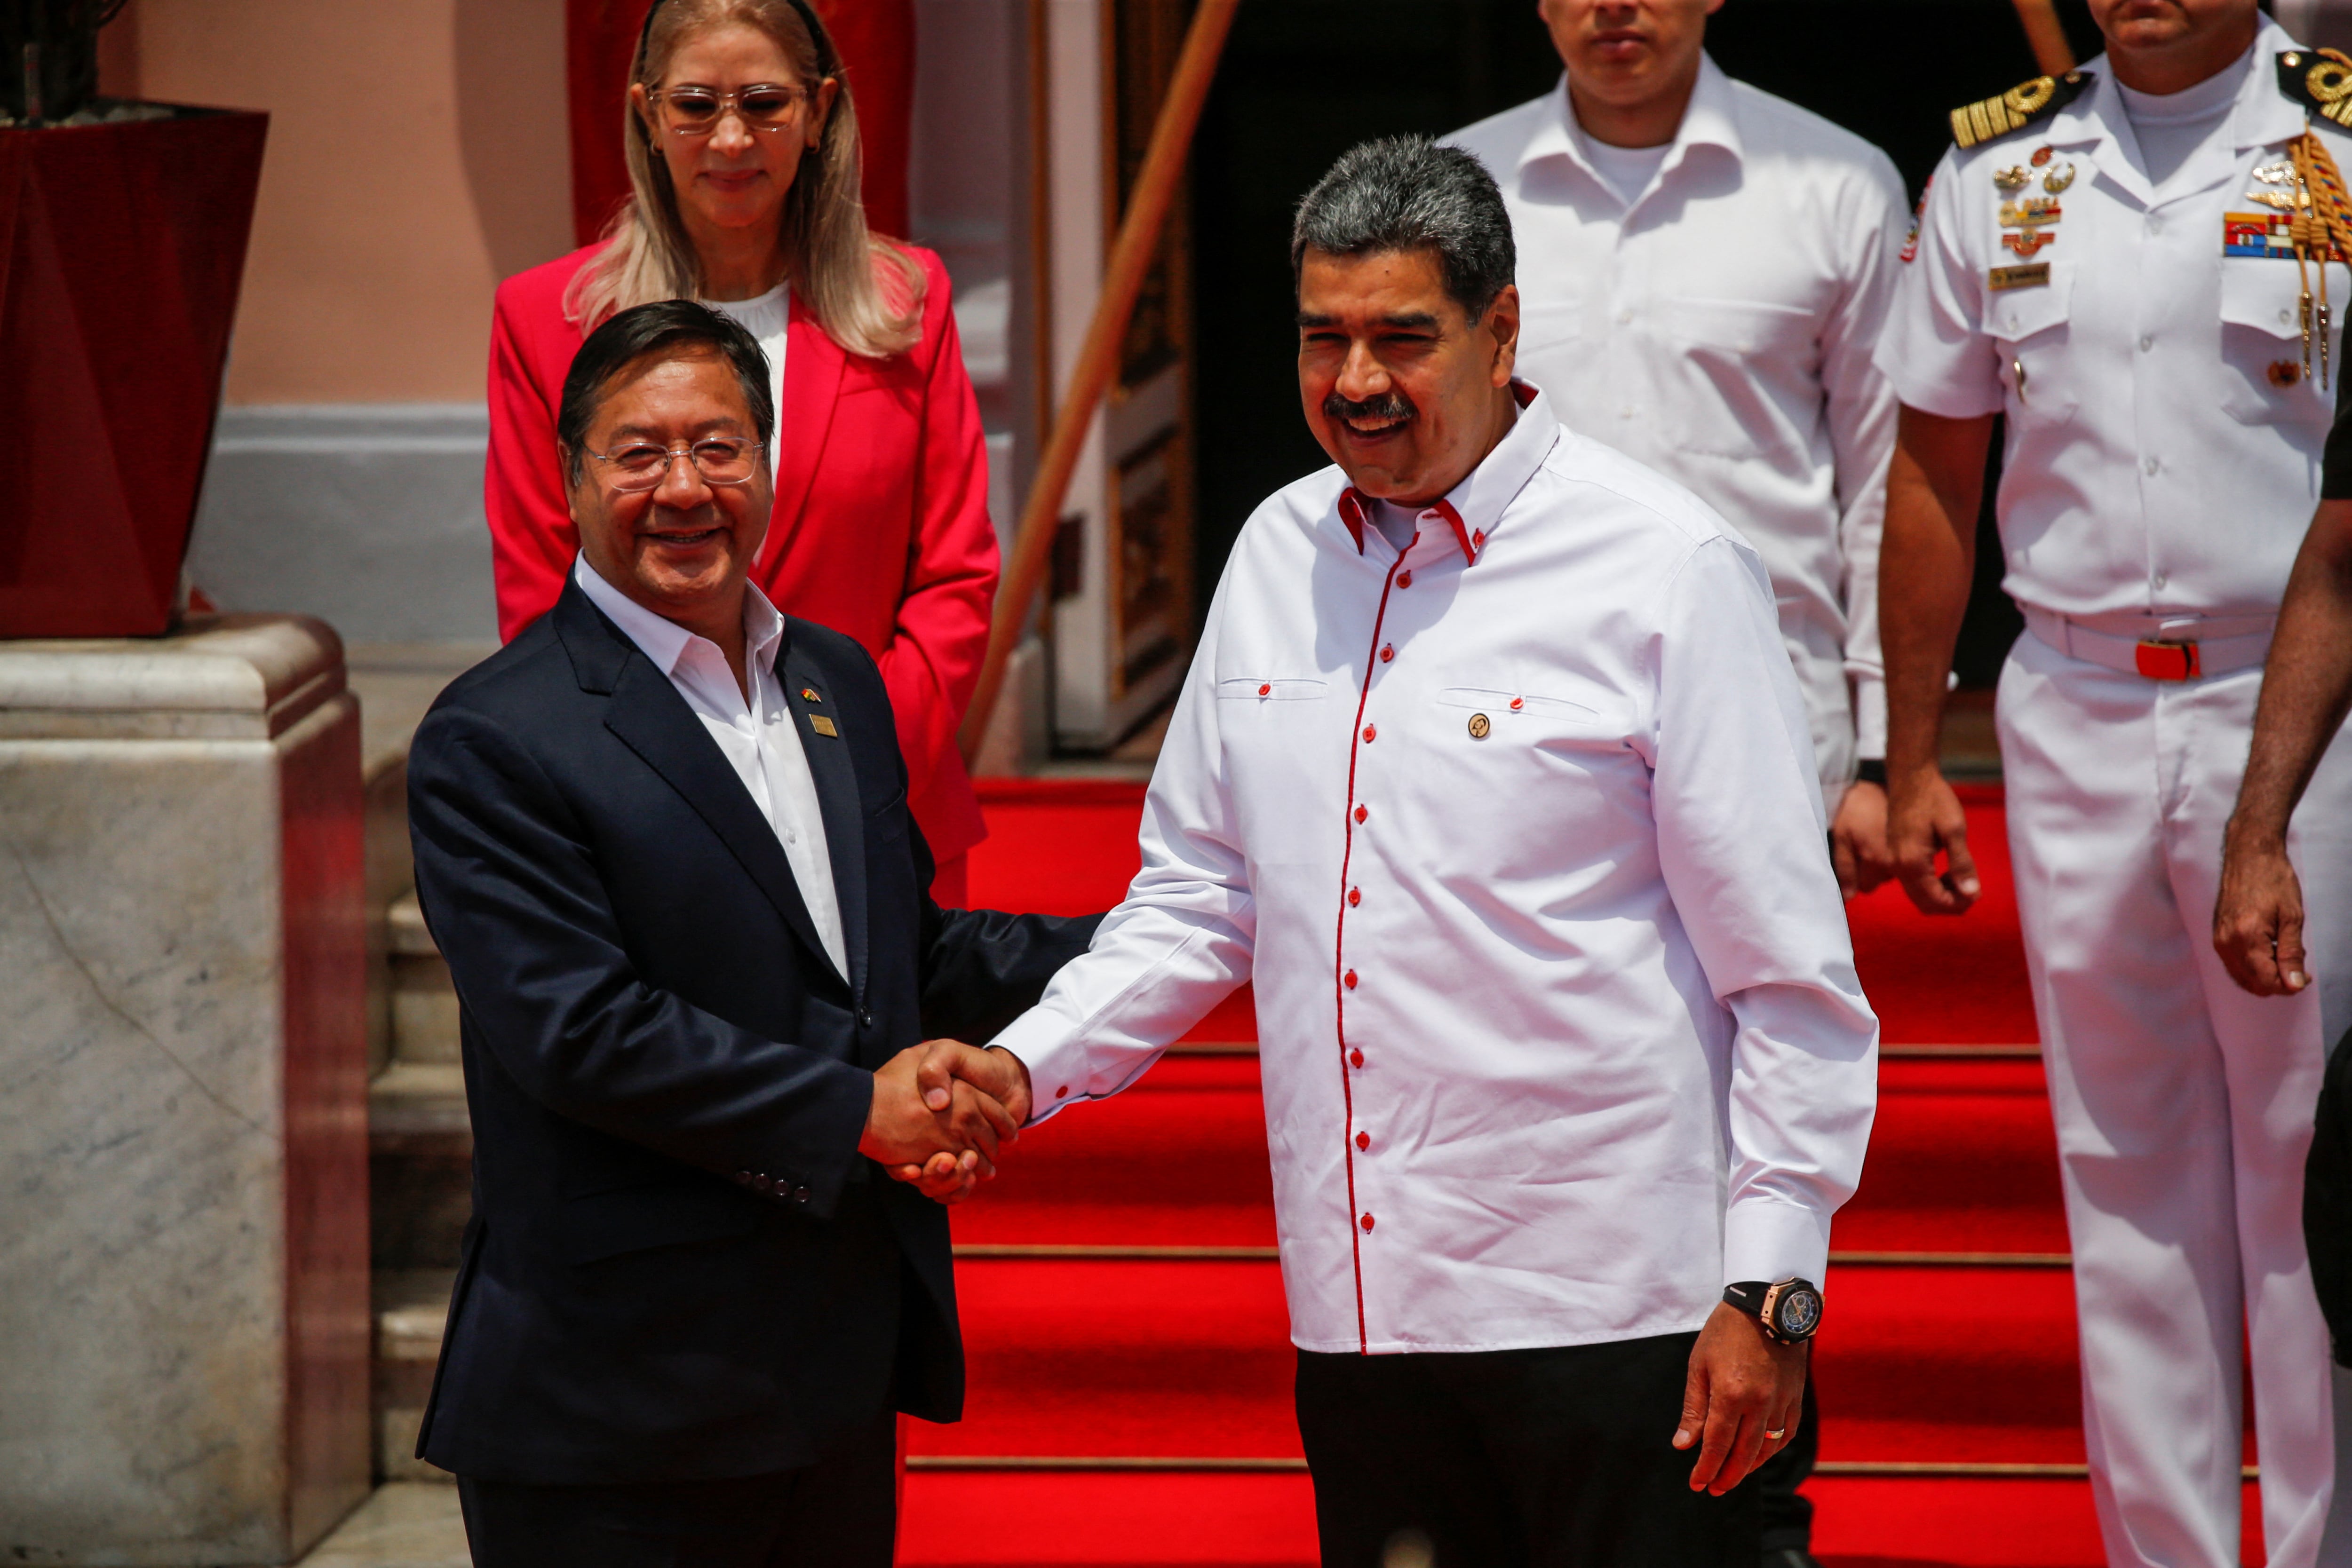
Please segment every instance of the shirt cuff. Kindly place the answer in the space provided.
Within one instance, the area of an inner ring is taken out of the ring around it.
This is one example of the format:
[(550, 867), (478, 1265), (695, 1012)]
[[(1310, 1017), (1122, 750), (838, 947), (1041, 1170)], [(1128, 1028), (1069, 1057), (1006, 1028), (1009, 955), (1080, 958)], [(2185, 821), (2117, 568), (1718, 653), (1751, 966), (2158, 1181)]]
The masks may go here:
[(1751, 1198), (1733, 1204), (1727, 1216), (1723, 1284), (1757, 1281), (1776, 1281), (1796, 1277), (1821, 1284), (1829, 1258), (1830, 1217), (1773, 1198)]
[(1887, 707), (1885, 681), (1880, 675), (1859, 674), (1854, 677), (1853, 695), (1857, 758), (1882, 761), (1885, 754), (1887, 729)]
[(992, 1048), (1002, 1048), (1019, 1059), (1029, 1074), (1033, 1106), (1028, 1125), (1036, 1125), (1076, 1100), (1087, 1099), (1086, 1051), (1076, 1031), (1064, 1020), (1041, 1007), (1029, 1009), (988, 1043)]

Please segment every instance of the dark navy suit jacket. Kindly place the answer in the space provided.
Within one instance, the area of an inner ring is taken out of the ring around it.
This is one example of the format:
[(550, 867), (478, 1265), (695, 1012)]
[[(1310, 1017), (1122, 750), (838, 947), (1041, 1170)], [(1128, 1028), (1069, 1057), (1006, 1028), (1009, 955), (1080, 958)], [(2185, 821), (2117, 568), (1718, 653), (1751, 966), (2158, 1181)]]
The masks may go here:
[(475, 1137), (474, 1213), (418, 1455), (460, 1475), (549, 1484), (712, 1479), (802, 1467), (895, 1407), (936, 1421), (960, 1416), (964, 1385), (945, 1211), (857, 1154), (877, 1069), (901, 1049), (939, 1034), (984, 1039), (1036, 998), (1055, 970), (1084, 949), (1097, 921), (939, 909), (926, 894), (933, 862), (909, 815), (893, 716), (877, 666), (852, 638), (789, 618), (777, 672), (810, 762), (828, 842), (850, 973), (834, 969), (769, 822), (669, 680), (573, 585), (547, 616), (445, 692), (415, 736), (407, 777), (419, 897), (461, 1001), (464, 1068)]

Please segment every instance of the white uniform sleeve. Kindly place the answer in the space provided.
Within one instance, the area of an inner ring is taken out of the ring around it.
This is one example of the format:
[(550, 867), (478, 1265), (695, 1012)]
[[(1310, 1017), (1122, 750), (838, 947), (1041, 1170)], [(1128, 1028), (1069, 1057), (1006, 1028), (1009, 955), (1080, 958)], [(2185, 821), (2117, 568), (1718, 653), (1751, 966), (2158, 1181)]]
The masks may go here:
[(1122, 903), (1106, 917), (1087, 952), (1057, 973), (1038, 1003), (992, 1041), (1018, 1056), (1031, 1072), (1034, 1122), (1077, 1100), (1106, 1098), (1130, 1084), (1175, 1040), (1252, 974), (1255, 915), (1223, 765), (1214, 675), (1223, 595), (1220, 591), (1180, 696), (1147, 793), (1140, 832), (1141, 868)]
[(1727, 1123), (1729, 1153), (1724, 1281), (1822, 1277), (1833, 1213), (1855, 1190), (1874, 1113), (1877, 1022), (1858, 985), (1842, 900), (1821, 844), (1825, 827), (1803, 702), (1781, 645), (1768, 580), (1752, 553), (1726, 537), (1703, 542), (1681, 567), (1668, 591), (1655, 664), (1653, 803), (1664, 880), (1714, 994), (1733, 1017)]
[(1843, 292), (1822, 337), (1822, 378), (1841, 516), (1842, 597), (1846, 615), (1844, 669), (1853, 689), (1858, 757), (1874, 760), (1885, 757), (1886, 710), (1877, 613), (1877, 571), (1885, 503), (1886, 476), (1895, 440), (1897, 403), (1894, 389), (1871, 358), (1884, 330), (1894, 298), (1907, 217), (1900, 175), (1882, 154), (1871, 170), (1874, 179), (1849, 186), (1848, 204), (1856, 209), (1842, 229), (1849, 243)]
[(2000, 412), (2005, 403), (1998, 354), (1984, 329), (1985, 265), (1973, 256), (1969, 235), (1969, 203), (1984, 200), (1983, 193), (1968, 191), (1958, 152), (1947, 152), (1926, 192), (1915, 258), (1901, 266), (1894, 308), (1875, 354), (1876, 366), (1889, 378), (1902, 404), (1946, 418), (1970, 418)]

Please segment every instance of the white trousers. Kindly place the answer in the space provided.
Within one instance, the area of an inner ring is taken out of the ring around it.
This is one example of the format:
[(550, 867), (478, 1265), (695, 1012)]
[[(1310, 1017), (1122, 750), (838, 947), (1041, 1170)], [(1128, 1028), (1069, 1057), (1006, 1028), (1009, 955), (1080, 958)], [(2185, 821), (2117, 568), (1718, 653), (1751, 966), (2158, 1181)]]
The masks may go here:
[(2291, 830), (2290, 848), (2304, 884), (2314, 988), (2294, 998), (2254, 998), (2232, 984), (2210, 943), (2224, 829), (2244, 767), (2262, 671), (2161, 684), (2067, 658), (2026, 634), (2015, 643), (2000, 680), (1997, 710), (2017, 893), (2062, 1160), (2079, 1316), (2088, 1458), (2107, 1558), (2113, 1568), (2233, 1568), (2240, 1562), (2242, 1360), (2250, 1344), (2265, 1542), (2272, 1568), (2352, 1564), (2352, 1520), (2327, 1526), (2338, 1466), (2334, 1375), (2302, 1234), (2303, 1172), (2327, 1045), (2352, 1018), (2352, 752), (2340, 737), (2324, 760)]

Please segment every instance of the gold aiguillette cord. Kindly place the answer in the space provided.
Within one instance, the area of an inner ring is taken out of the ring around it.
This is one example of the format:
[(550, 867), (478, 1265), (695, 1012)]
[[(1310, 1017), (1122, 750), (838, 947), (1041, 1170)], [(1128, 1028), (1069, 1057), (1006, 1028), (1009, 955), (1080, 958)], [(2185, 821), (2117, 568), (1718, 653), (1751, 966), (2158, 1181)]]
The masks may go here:
[[(2290, 143), (2289, 152), (2297, 174), (2297, 208), (2290, 221), (2290, 235), (2299, 268), (2305, 374), (2309, 375), (2313, 367), (2312, 343), (2316, 327), (2319, 390), (2326, 391), (2329, 379), (2331, 308), (2328, 295), (2327, 263), (2352, 262), (2352, 197), (2330, 152), (2316, 133), (2308, 131)], [(2315, 313), (2310, 274), (2316, 267), (2318, 285)]]

